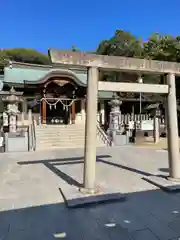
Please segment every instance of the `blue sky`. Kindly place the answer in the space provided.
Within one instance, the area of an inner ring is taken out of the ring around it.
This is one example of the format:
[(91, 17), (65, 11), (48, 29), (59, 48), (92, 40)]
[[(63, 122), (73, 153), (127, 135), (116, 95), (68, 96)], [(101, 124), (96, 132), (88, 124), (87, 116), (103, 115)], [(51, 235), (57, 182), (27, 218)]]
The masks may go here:
[(7, 48), (20, 47), (33, 48), (43, 52), (47, 52), (48, 47), (55, 47), (61, 49), (69, 49), (73, 44), (82, 50), (94, 50), (102, 39), (106, 39), (112, 36), (116, 29), (128, 30), (137, 36), (141, 36), (145, 40), (153, 32), (159, 32), (163, 34), (180, 35), (180, 0), (153, 0), (149, 1), (141, 0), (110, 0), (92, 0), (88, 1), (78, 0), (21, 0), (0, 0), (0, 19), (1, 23), (0, 40), (0, 48)]

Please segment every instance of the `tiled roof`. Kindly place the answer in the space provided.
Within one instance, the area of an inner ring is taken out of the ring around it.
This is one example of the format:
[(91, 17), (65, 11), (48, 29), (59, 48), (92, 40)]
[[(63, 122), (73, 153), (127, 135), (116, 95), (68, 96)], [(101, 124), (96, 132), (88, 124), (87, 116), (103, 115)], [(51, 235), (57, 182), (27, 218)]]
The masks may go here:
[(6, 67), (4, 72), (4, 82), (24, 83), (24, 80), (29, 80), (36, 81), (40, 78), (44, 76), (48, 73), (49, 70), (47, 69), (38, 70), (34, 69), (26, 68), (12, 68)]
[[(22, 67), (24, 68), (18, 67), (6, 67), (4, 73), (5, 71), (4, 77), (3, 75), (2, 79), (4, 82), (8, 82), (12, 84), (23, 84), (25, 80), (28, 81), (33, 81), (35, 82), (44, 77), (51, 71), (53, 70), (54, 71), (56, 69), (40, 68), (33, 68), (27, 67), (29, 68)], [(83, 71), (74, 71), (74, 72), (79, 80), (80, 81), (85, 85), (87, 84), (87, 74)], [(99, 92), (99, 98), (104, 98), (108, 99), (112, 98), (113, 93), (111, 92)], [(1, 81), (1, 77), (0, 75), (0, 79)]]
[[(7, 67), (5, 68), (4, 81), (5, 82), (24, 83), (25, 79), (27, 81), (33, 81), (35, 82), (44, 77), (50, 72), (52, 71), (59, 70), (61, 69), (48, 69), (44, 68), (44, 69), (24, 68), (22, 68), (16, 67), (18, 68), (11, 67), (13, 68)], [(79, 73), (75, 73), (80, 82), (81, 82), (84, 84), (88, 83), (87, 82), (87, 74), (83, 72), (77, 72)]]

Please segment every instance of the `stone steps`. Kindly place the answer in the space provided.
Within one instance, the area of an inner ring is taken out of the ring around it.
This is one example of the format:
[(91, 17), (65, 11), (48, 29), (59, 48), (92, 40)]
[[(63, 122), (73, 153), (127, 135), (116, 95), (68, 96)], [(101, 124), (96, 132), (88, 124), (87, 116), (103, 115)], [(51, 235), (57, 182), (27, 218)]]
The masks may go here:
[[(74, 139), (76, 138), (72, 139), (73, 138), (66, 139), (68, 138), (64, 139), (60, 139), (62, 140), (57, 139), (53, 138), (55, 139), (42, 139), (38, 138), (40, 139), (36, 139), (37, 145), (40, 144), (47, 144), (45, 145), (57, 143), (65, 145), (63, 144), (71, 144), (71, 143), (75, 144), (82, 143), (84, 144), (85, 141), (84, 138), (80, 138)], [(97, 143), (100, 142), (102, 141), (99, 139), (97, 139)]]
[[(84, 148), (85, 140), (85, 127), (82, 123), (82, 125), (78, 124), (73, 124), (75, 125), (46, 125), (36, 126), (36, 150), (44, 150), (60, 148)], [(98, 135), (96, 145), (99, 146), (105, 146), (105, 145)]]
[(80, 131), (80, 130), (75, 131), (77, 130), (72, 130), (66, 129), (68, 130), (57, 131), (52, 129), (51, 131), (45, 131), (47, 130), (41, 131), (37, 131), (37, 134), (35, 135), (39, 136), (48, 135), (46, 134), (51, 135), (57, 134), (56, 135), (56, 136), (65, 135), (66, 135), (67, 131), (70, 131), (72, 135), (77, 135), (78, 133), (83, 134), (86, 132), (84, 130)]
[[(36, 148), (36, 151), (46, 151), (50, 150), (63, 149), (77, 149), (75, 148), (79, 149), (83, 149), (84, 147), (84, 145), (70, 145), (66, 146), (68, 145), (64, 146), (59, 145), (61, 146), (58, 145), (54, 146), (50, 145), (52, 146), (44, 147), (40, 146)], [(99, 147), (103, 147), (104, 145), (103, 143), (102, 145), (100, 144), (96, 146)]]
[[(57, 144), (55, 145), (51, 144), (49, 145), (44, 145), (46, 146), (38, 145), (37, 144), (36, 149), (37, 151), (43, 149), (41, 150), (45, 149), (43, 150), (48, 150), (56, 148), (64, 149), (69, 148), (84, 148), (84, 144), (73, 144), (65, 145)], [(99, 147), (103, 147), (105, 145), (101, 144), (96, 145)]]

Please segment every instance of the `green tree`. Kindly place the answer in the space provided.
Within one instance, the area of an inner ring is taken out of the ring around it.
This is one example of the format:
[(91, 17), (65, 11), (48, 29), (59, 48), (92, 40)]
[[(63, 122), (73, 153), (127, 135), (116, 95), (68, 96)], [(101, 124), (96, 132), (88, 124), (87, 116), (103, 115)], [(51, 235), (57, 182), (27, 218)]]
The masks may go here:
[(131, 33), (120, 30), (116, 30), (116, 31), (113, 37), (112, 37), (108, 40), (103, 40), (99, 45), (96, 52), (99, 54), (106, 55), (120, 56), (133, 57), (141, 57), (142, 53), (142, 42), (134, 36)]
[(70, 49), (74, 52), (80, 52), (80, 50), (74, 45), (72, 45), (72, 49)]
[[(116, 30), (114, 34), (111, 38), (107, 40), (103, 40), (99, 45), (96, 52), (97, 54), (115, 56), (135, 57), (141, 57), (143, 52), (142, 45), (143, 47), (142, 41), (138, 39), (134, 36), (131, 33), (120, 30)], [(116, 72), (107, 72), (103, 74), (102, 75), (103, 80), (107, 80), (106, 79), (114, 81), (118, 81), (123, 80), (123, 74)], [(130, 75), (129, 73), (128, 77), (126, 73), (126, 77), (130, 79), (134, 78), (131, 73)]]
[[(127, 32), (120, 30), (116, 30), (114, 34), (110, 39), (101, 41), (98, 47), (96, 52), (97, 54), (113, 56), (117, 56), (134, 57), (141, 57), (143, 51), (142, 48), (142, 44), (140, 40), (139, 40), (134, 36), (128, 32)], [(122, 75), (123, 74), (112, 72), (108, 72), (102, 75), (103, 79), (106, 79), (114, 81), (119, 81), (119, 80)]]
[[(130, 33), (125, 31), (120, 30), (116, 30), (114, 34), (111, 38), (107, 40), (103, 40), (99, 45), (96, 52), (98, 54), (113, 56), (136, 57), (141, 57), (143, 51), (142, 46), (142, 41), (138, 39)], [(125, 73), (115, 72), (106, 72), (101, 74), (101, 76), (102, 80), (115, 81), (127, 81), (127, 79), (131, 81), (136, 81), (134, 80), (138, 78), (136, 74)], [(121, 93), (121, 96), (125, 97), (131, 97), (129, 98), (135, 97), (136, 94), (132, 93)]]
[[(165, 40), (167, 42), (166, 45), (168, 45), (168, 49), (172, 52), (172, 46), (174, 44), (170, 41), (173, 40), (169, 37), (164, 39), (159, 36), (160, 35), (154, 34), (150, 37), (149, 41), (145, 43), (140, 39), (138, 39), (130, 33), (125, 31), (117, 30), (112, 38), (111, 38), (107, 40), (103, 40), (99, 45), (97, 49), (97, 53), (99, 54), (106, 55), (118, 56), (133, 57), (142, 58), (144, 57), (154, 59), (159, 59), (160, 58), (160, 54), (159, 50), (160, 46), (160, 38), (161, 40), (161, 45), (165, 44)], [(123, 73), (111, 72), (107, 72), (103, 74), (101, 74), (103, 79), (103, 80), (118, 81), (127, 81), (136, 82), (138, 77), (137, 74)], [(143, 81), (146, 83), (157, 83), (161, 81), (161, 79), (159, 75), (155, 75), (145, 74), (143, 77)], [(139, 94), (134, 94), (126, 93), (122, 96), (127, 97), (137, 97), (135, 96)], [(161, 57), (161, 59), (165, 59), (165, 54), (164, 52), (164, 56)], [(121, 92), (120, 95), (122, 95), (122, 94)]]
[(7, 55), (9, 59), (14, 61), (28, 63), (36, 64), (40, 64), (44, 65), (46, 64), (50, 64), (50, 61), (47, 55), (41, 53), (33, 49), (18, 48), (15, 48), (11, 49), (7, 49), (3, 51), (5, 55)]
[(5, 68), (3, 67), (7, 64), (8, 60), (8, 57), (3, 50), (0, 50), (0, 69)]
[(166, 61), (180, 61), (180, 37), (175, 37), (168, 35), (166, 35), (164, 36), (157, 33), (153, 33), (150, 37), (148, 41), (144, 43), (143, 50), (143, 55), (145, 58), (157, 60)]
[[(168, 35), (166, 35), (164, 36), (157, 33), (153, 33), (150, 37), (148, 41), (144, 43), (144, 48), (143, 55), (145, 58), (157, 60), (166, 61), (180, 62), (180, 36), (175, 37)], [(176, 90), (177, 98), (180, 99), (180, 78), (178, 77), (176, 77)], [(149, 78), (150, 82), (151, 82), (152, 78), (153, 77)]]

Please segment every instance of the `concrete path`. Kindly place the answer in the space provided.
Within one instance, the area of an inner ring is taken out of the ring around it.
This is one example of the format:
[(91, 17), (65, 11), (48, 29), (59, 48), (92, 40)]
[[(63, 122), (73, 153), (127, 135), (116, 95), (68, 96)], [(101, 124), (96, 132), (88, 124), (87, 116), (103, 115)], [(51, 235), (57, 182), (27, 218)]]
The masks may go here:
[(4, 154), (0, 154), (0, 239), (15, 240), (34, 240), (39, 239), (48, 240), (62, 238), (67, 239), (108, 240), (113, 239), (149, 240), (160, 239), (165, 240), (176, 239), (180, 239), (180, 193), (169, 194), (161, 191), (152, 185), (142, 180), (143, 175), (158, 173), (167, 175), (167, 152), (152, 149), (129, 147), (122, 147), (120, 148), (103, 148), (97, 150), (97, 184), (104, 189), (108, 188), (113, 192), (127, 193), (128, 196), (125, 202), (93, 206), (87, 208), (75, 209), (70, 210), (66, 208), (58, 189), (60, 187), (65, 187), (70, 190), (73, 185), (77, 186), (82, 183), (83, 155), (83, 151), (79, 149), (46, 152), (26, 153)]

